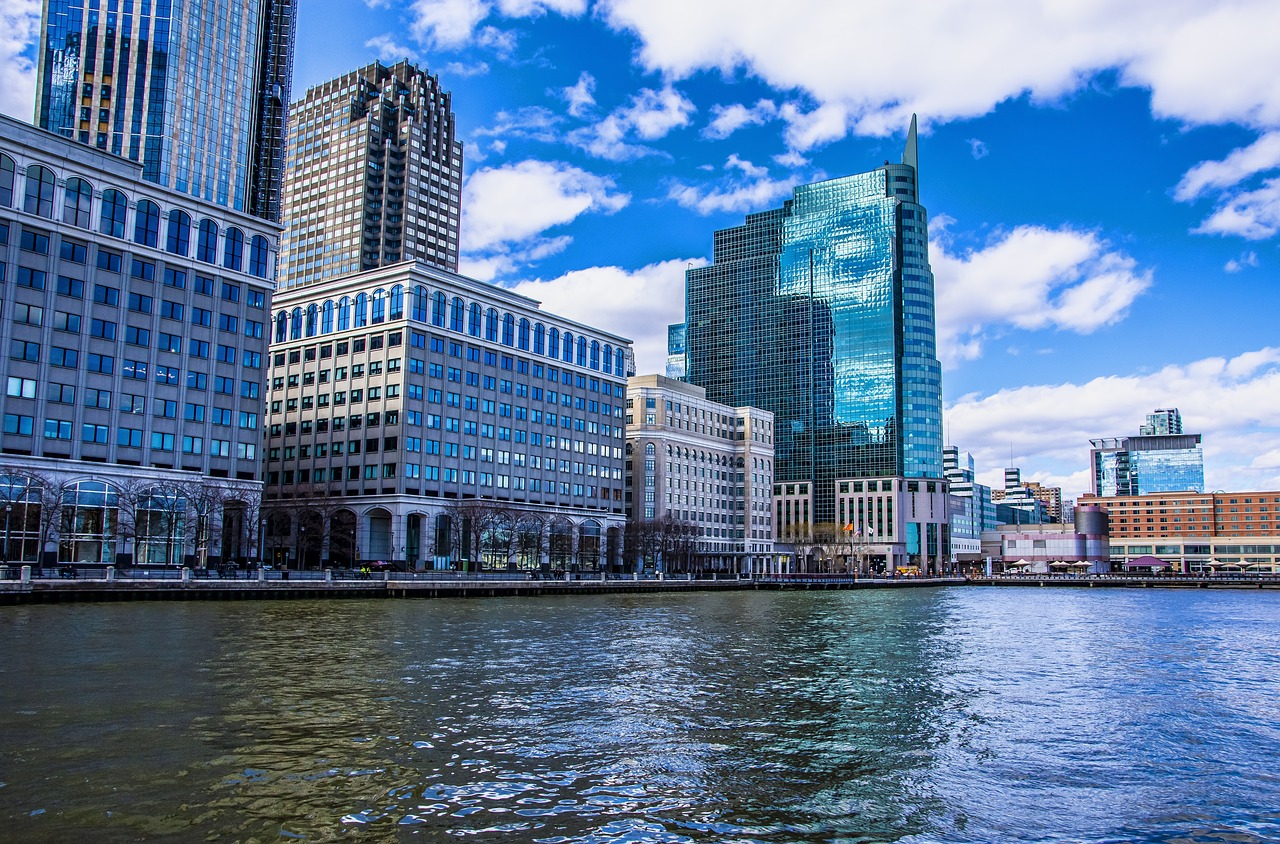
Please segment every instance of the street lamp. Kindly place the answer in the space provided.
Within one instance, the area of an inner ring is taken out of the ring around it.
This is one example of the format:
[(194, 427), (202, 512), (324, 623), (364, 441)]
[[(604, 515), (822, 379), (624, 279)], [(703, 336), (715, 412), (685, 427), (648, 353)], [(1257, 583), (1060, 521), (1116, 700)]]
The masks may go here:
[(6, 519), (5, 542), (3, 553), (3, 562), (7, 563), (10, 545), (11, 531), (11, 513), (14, 506), (10, 501), (5, 504)]
[(298, 570), (302, 571), (305, 567), (302, 555), (305, 549), (305, 534), (306, 528), (299, 520), (298, 529), (298, 542), (295, 554), (296, 566)]

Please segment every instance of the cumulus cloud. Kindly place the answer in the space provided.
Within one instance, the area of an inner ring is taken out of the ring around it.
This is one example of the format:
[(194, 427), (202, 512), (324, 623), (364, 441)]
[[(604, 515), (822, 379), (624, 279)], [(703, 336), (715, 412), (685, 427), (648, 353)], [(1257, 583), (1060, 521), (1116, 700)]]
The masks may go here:
[(568, 16), (582, 15), (586, 9), (586, 0), (466, 0), (413, 0), (411, 7), (411, 33), (431, 48), (457, 48), (473, 42), (507, 53), (514, 45), (514, 35), (491, 26), (480, 27), (481, 23), (494, 13), (513, 18), (532, 18), (551, 11)]
[(788, 195), (801, 180), (796, 175), (780, 180), (770, 179), (768, 168), (755, 165), (735, 154), (729, 156), (724, 166), (728, 174), (718, 188), (674, 182), (669, 189), (668, 198), (675, 200), (680, 206), (694, 210), (704, 215), (720, 212), (746, 212), (762, 210)]
[(684, 281), (686, 268), (706, 264), (702, 259), (667, 260), (631, 271), (617, 266), (594, 267), (573, 271), (554, 279), (525, 281), (513, 286), (516, 292), (539, 300), (547, 310), (618, 334), (634, 341), (638, 373), (664, 373), (666, 357), (666, 325), (684, 320)]
[(546, 237), (544, 232), (570, 222), (587, 212), (614, 213), (629, 204), (630, 195), (615, 191), (614, 181), (563, 163), (528, 160), (521, 162), (475, 171), (465, 183), (463, 195), (462, 248), (468, 273), (487, 280), (528, 262), (537, 260), (565, 248), (572, 240), (566, 235)]
[(1203, 161), (1188, 170), (1174, 190), (1175, 199), (1189, 203), (1208, 194), (1215, 194), (1217, 209), (1193, 232), (1211, 234), (1234, 235), (1256, 240), (1271, 237), (1280, 227), (1280, 179), (1269, 178), (1257, 190), (1240, 187), (1258, 174), (1280, 169), (1280, 130), (1264, 134), (1252, 144), (1235, 150), (1220, 161)]
[(597, 124), (575, 130), (568, 135), (569, 141), (595, 156), (616, 161), (631, 159), (652, 153), (652, 149), (634, 140), (651, 141), (664, 137), (674, 129), (687, 125), (696, 109), (693, 103), (681, 93), (669, 85), (660, 90), (643, 89), (633, 97), (628, 104), (617, 109)]
[(397, 42), (391, 34), (383, 34), (371, 38), (365, 42), (365, 47), (373, 50), (376, 57), (382, 61), (392, 63), (405, 59), (416, 61), (419, 54), (411, 48), (401, 43)]
[(493, 137), (503, 140), (515, 137), (524, 138), (545, 142), (555, 142), (562, 139), (558, 127), (564, 118), (543, 107), (532, 106), (510, 111), (499, 111), (494, 116), (494, 125), (478, 128), (474, 134), (478, 137)]
[(1241, 271), (1247, 267), (1255, 267), (1259, 266), (1259, 261), (1256, 252), (1249, 251), (1241, 254), (1238, 258), (1231, 259), (1224, 265), (1224, 270), (1229, 273), (1236, 273)]
[(1086, 334), (1123, 318), (1132, 302), (1150, 286), (1153, 272), (1139, 268), (1133, 258), (1112, 249), (1096, 233), (1066, 228), (1055, 229), (1024, 225), (997, 237), (981, 249), (953, 253), (944, 218), (929, 247), (936, 285), (936, 314), (940, 356), (946, 365), (981, 356), (985, 340), (1011, 327), (1025, 330), (1054, 329)]
[(1218, 208), (1200, 225), (1192, 232), (1203, 234), (1233, 235), (1252, 240), (1266, 239), (1280, 231), (1280, 177), (1267, 179), (1258, 189), (1244, 191), (1226, 196)]
[(1175, 198), (1185, 202), (1198, 198), (1211, 189), (1221, 189), (1235, 186), (1255, 174), (1280, 167), (1280, 131), (1265, 134), (1251, 145), (1233, 151), (1221, 161), (1205, 161), (1194, 166), (1185, 174), (1175, 190)]
[(948, 442), (974, 454), (982, 478), (992, 479), (1009, 460), (1012, 446), (1014, 463), (1024, 470), (1024, 477), (1064, 485), (1064, 495), (1075, 497), (1088, 490), (1089, 438), (1135, 434), (1146, 414), (1159, 407), (1179, 407), (1187, 432), (1204, 434), (1207, 487), (1233, 490), (1280, 488), (1280, 348), (1266, 348), (1229, 358), (1213, 358), (1167, 366), (1157, 372), (1099, 377), (1080, 384), (1033, 385), (960, 398), (945, 410)]
[(573, 85), (559, 91), (559, 96), (565, 100), (568, 105), (568, 112), (572, 117), (583, 117), (596, 102), (593, 95), (596, 82), (595, 78), (588, 72), (582, 71), (577, 82)]
[(1150, 89), (1155, 113), (1192, 124), (1235, 122), (1258, 127), (1280, 126), (1280, 87), (1275, 83), (1273, 33), (1280, 30), (1280, 6), (1270, 0), (1239, 0), (1230, 4), (1177, 0), (1156, 4), (1104, 2), (1060, 3), (988, 0), (981, 15), (954, 1), (913, 6), (909, 22), (911, 62), (902, 61), (903, 43), (891, 38), (863, 38), (850, 50), (849, 33), (893, 32), (903, 27), (901, 6), (887, 1), (851, 3), (834, 0), (795, 0), (787, 4), (736, 0), (601, 0), (597, 8), (611, 27), (636, 34), (640, 42), (639, 61), (646, 68), (678, 81), (700, 71), (747, 72), (778, 90), (801, 94), (783, 116), (789, 119), (788, 137), (801, 150), (842, 137), (850, 131), (877, 136), (901, 132), (913, 111), (928, 121), (943, 122), (985, 115), (1001, 102), (1026, 95), (1050, 102), (1081, 88), (1101, 72), (1116, 71), (1124, 84)]
[(743, 104), (717, 105), (712, 107), (712, 119), (703, 132), (704, 137), (715, 139), (725, 139), (743, 126), (763, 124), (775, 118), (778, 112), (776, 104), (769, 99), (761, 99), (753, 106), (749, 107)]
[(34, 112), (36, 77), (36, 66), (30, 55), (37, 42), (41, 15), (41, 0), (0, 0), (0, 112), (24, 120), (30, 120)]
[(989, 154), (988, 146), (981, 140), (976, 138), (972, 138), (968, 140), (972, 157), (976, 160), (980, 160)]

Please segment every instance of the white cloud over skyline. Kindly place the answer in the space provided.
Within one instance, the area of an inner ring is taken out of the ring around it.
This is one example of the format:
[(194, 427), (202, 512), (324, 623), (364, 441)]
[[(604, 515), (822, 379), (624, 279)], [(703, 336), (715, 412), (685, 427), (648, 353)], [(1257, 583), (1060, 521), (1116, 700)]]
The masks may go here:
[(34, 112), (36, 76), (36, 65), (26, 54), (38, 37), (41, 14), (41, 0), (0, 0), (0, 112), (21, 120), (30, 121)]

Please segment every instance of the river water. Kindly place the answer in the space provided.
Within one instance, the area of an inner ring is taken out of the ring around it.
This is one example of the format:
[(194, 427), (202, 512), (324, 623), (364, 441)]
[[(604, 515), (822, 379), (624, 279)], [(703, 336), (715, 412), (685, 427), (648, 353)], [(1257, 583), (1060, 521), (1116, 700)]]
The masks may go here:
[(305, 841), (710, 842), (905, 841), (1280, 842), (1280, 593), (953, 587), (888, 591), (372, 601), (99, 604), (0, 608), (0, 841)]

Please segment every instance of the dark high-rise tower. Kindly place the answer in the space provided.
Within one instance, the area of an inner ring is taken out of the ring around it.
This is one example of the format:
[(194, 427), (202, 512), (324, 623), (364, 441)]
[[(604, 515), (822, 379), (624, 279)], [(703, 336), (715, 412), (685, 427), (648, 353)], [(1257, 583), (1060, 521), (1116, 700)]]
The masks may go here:
[(758, 406), (775, 413), (778, 534), (785, 535), (788, 524), (830, 523), (874, 534), (889, 554), (932, 564), (945, 558), (947, 507), (942, 468), (941, 381), (935, 335), (933, 278), (928, 260), (926, 209), (919, 203), (916, 127), (913, 119), (902, 163), (797, 188), (782, 208), (747, 216), (744, 225), (714, 232), (713, 264), (687, 272), (686, 349), (689, 382), (705, 387), (709, 398), (726, 404)]
[(45, 0), (35, 120), (40, 127), (141, 163), (145, 180), (239, 211), (277, 221), (280, 172), (292, 61), (295, 0), (112, 0)]
[(453, 272), (457, 270), (463, 147), (456, 139), (450, 93), (443, 91), (437, 78), (404, 61), (390, 67), (377, 63), (312, 88), (292, 107), (285, 184), (284, 214), (286, 229), (281, 250), (280, 285), (288, 288), (415, 259)]

